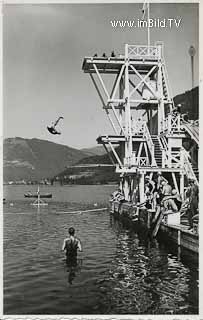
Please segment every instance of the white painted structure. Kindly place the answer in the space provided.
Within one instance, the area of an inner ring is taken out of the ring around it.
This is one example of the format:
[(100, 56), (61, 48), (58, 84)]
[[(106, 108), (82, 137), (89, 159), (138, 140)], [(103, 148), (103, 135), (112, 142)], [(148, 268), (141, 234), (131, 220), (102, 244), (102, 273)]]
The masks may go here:
[(174, 186), (183, 197), (184, 193), (184, 180), (186, 175), (197, 180), (192, 168), (189, 157), (183, 146), (182, 142), (185, 135), (185, 131), (181, 124), (180, 114), (174, 112), (175, 109), (170, 88), (163, 52), (163, 44), (157, 42), (155, 46), (137, 45), (125, 45), (125, 53), (114, 57), (85, 57), (83, 64), (83, 71), (89, 74), (98, 93), (104, 110), (112, 127), (113, 133), (108, 135), (101, 136), (97, 139), (98, 143), (103, 144), (107, 151), (106, 145), (110, 146), (113, 156), (110, 154), (112, 162), (116, 165), (116, 171), (121, 175), (121, 184), (126, 200), (131, 200), (136, 185), (139, 185), (139, 190), (140, 200), (142, 203), (144, 192), (144, 177), (147, 172), (152, 174), (160, 171), (171, 175)]

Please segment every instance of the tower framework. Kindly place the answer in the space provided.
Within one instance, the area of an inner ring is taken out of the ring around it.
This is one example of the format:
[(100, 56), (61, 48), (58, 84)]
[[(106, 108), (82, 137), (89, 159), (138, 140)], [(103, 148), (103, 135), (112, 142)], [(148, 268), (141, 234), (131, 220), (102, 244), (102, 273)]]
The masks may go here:
[(101, 100), (102, 106), (107, 116), (112, 128), (112, 134), (100, 136), (97, 140), (98, 144), (103, 144), (107, 152), (112, 151), (109, 155), (113, 163), (116, 164), (116, 172), (120, 173), (121, 177), (121, 184), (126, 200), (130, 201), (136, 184), (139, 184), (139, 193), (140, 201), (143, 201), (144, 189), (144, 177), (146, 173), (150, 173), (151, 178), (155, 172), (160, 172), (170, 174), (174, 187), (183, 197), (184, 193), (184, 181), (186, 176), (195, 179), (198, 184), (197, 178), (194, 172), (187, 152), (183, 147), (183, 140), (185, 137), (185, 131), (182, 125), (180, 114), (176, 111), (172, 97), (166, 66), (163, 53), (163, 44), (157, 42), (155, 46), (137, 45), (125, 45), (125, 53), (117, 56), (105, 57), (99, 57), (97, 56), (84, 58), (82, 69), (85, 73), (89, 73), (91, 79)]

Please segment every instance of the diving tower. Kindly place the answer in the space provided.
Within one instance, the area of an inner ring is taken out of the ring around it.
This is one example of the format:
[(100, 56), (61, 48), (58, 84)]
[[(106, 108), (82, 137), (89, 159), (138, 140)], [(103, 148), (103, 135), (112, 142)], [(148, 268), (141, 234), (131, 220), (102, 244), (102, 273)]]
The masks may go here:
[(120, 174), (122, 182), (121, 184), (127, 201), (130, 197), (133, 186), (135, 180), (140, 184), (140, 196), (144, 191), (144, 177), (147, 172), (152, 176), (154, 172), (170, 173), (175, 188), (183, 197), (184, 191), (184, 181), (186, 177), (195, 179), (198, 183), (197, 178), (194, 172), (187, 152), (183, 146), (183, 140), (186, 135), (186, 130), (181, 121), (181, 115), (175, 111), (175, 109), (163, 53), (163, 43), (157, 42), (154, 46), (138, 45), (125, 45), (125, 52), (116, 56), (106, 57), (101, 56), (85, 57), (82, 66), (83, 71), (89, 75), (98, 94), (101, 101), (102, 107), (106, 114), (112, 129), (111, 134), (99, 136), (97, 142), (103, 145), (107, 152), (110, 156), (113, 164), (116, 164), (116, 172)]

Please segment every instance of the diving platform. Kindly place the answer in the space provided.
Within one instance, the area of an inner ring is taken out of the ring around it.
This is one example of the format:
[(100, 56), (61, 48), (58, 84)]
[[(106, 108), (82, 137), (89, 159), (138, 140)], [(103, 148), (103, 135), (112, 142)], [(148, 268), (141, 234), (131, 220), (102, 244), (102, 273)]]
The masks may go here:
[[(105, 57), (107, 58), (99, 57), (85, 57), (83, 63), (82, 68), (85, 73), (96, 73), (96, 71), (94, 66), (96, 63), (97, 67), (97, 68), (100, 73), (113, 74), (117, 74), (118, 72), (125, 63), (125, 56), (120, 55), (120, 57)], [(154, 57), (150, 59), (147, 57), (144, 58), (140, 56), (139, 59), (135, 58), (131, 58), (131, 61), (132, 65), (136, 66), (139, 71), (146, 74), (150, 69), (153, 66), (157, 66), (158, 69), (158, 59)], [(133, 74), (133, 70), (131, 71), (130, 69), (130, 74)]]
[[(113, 144), (120, 144), (121, 142), (125, 142), (126, 140), (125, 136), (123, 135), (106, 135), (102, 136), (99, 136), (97, 139), (97, 143), (100, 144), (109, 144), (109, 142)], [(145, 140), (142, 135), (134, 135), (133, 137), (132, 135), (132, 140), (135, 141), (144, 142)]]
[(67, 169), (84, 168), (93, 168), (108, 167), (115, 167), (115, 165), (111, 164), (82, 164), (78, 165), (66, 166)]
[[(126, 62), (126, 55), (129, 60), (131, 64), (137, 68), (141, 73), (147, 73), (151, 68), (151, 67), (155, 66), (153, 73), (157, 72), (159, 62), (161, 58), (161, 51), (160, 46), (149, 46), (131, 45), (126, 47), (125, 55), (121, 54), (107, 57), (105, 53), (103, 56), (97, 56), (97, 54), (91, 57), (85, 57), (83, 62), (82, 69), (85, 73), (96, 73), (98, 69), (99, 73), (117, 74), (118, 72)], [(129, 70), (129, 74), (133, 74), (133, 70)], [(97, 70), (95, 69), (95, 65), (97, 66)]]
[(151, 173), (155, 173), (162, 172), (162, 174), (167, 173), (177, 173), (182, 174), (182, 172), (183, 170), (179, 168), (173, 168), (175, 167), (169, 168), (156, 167), (146, 166), (133, 166), (133, 164), (131, 168), (124, 167), (120, 168), (117, 164), (116, 171), (118, 173), (124, 173), (127, 175), (138, 173), (146, 174)]

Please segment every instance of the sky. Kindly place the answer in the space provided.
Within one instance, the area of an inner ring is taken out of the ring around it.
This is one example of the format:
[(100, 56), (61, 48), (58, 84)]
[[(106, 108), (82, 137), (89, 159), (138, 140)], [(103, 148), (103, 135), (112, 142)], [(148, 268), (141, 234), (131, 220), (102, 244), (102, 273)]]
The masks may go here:
[[(97, 4), (88, 4), (7, 4), (3, 6), (3, 111), (4, 137), (17, 137), (43, 139), (77, 148), (91, 147), (96, 145), (96, 138), (101, 134), (110, 134), (112, 130), (101, 105), (98, 95), (88, 74), (84, 74), (82, 70), (82, 63), (85, 56), (91, 56), (95, 53), (109, 55), (113, 49), (116, 54), (124, 53), (124, 43), (143, 45), (147, 44), (147, 30), (143, 28), (113, 28), (110, 21), (117, 19), (138, 21), (142, 16), (142, 3), (131, 3)], [(196, 50), (194, 62), (195, 87), (198, 83), (198, 61), (199, 57), (198, 38), (198, 3), (159, 3), (150, 5), (150, 18), (181, 18), (180, 28), (150, 28), (151, 44), (160, 41), (164, 41), (164, 49), (165, 59), (173, 95), (179, 94), (191, 89), (191, 65), (188, 50), (192, 44)], [(58, 118), (59, 115), (64, 117), (59, 126), (62, 133), (60, 136), (52, 136), (45, 128)]]

